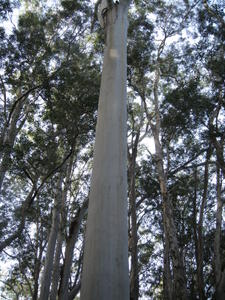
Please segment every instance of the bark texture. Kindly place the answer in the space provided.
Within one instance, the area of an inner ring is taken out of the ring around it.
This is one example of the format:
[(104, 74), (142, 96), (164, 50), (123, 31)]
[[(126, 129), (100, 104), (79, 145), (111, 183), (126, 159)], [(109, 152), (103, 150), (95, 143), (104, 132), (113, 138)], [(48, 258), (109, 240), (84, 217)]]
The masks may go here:
[(126, 66), (127, 46), (127, 23), (128, 1), (121, 0), (119, 4), (115, 5), (106, 12), (105, 19), (106, 44), (101, 85), (97, 127), (93, 170), (88, 213), (87, 229), (84, 252), (84, 261), (81, 288), (81, 300), (91, 300), (95, 299), (102, 300), (129, 300), (128, 251), (127, 204), (127, 181), (126, 162), (127, 158), (126, 127), (126, 74), (127, 70)]

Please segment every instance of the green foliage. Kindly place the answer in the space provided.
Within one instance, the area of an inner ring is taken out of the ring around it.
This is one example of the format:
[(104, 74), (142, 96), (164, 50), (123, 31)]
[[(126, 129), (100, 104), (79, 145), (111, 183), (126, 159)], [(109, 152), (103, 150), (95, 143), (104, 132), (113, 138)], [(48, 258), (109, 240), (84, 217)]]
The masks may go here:
[[(153, 130), (157, 123), (156, 113), (158, 108), (160, 121), (159, 136), (168, 191), (172, 204), (174, 221), (176, 226), (179, 249), (183, 254), (189, 295), (192, 299), (198, 299), (196, 233), (205, 184), (206, 149), (212, 147), (212, 154), (209, 160), (208, 188), (203, 217), (203, 270), (206, 298), (213, 299), (215, 290), (214, 247), (217, 207), (216, 168), (224, 168), (225, 107), (224, 100), (225, 63), (224, 58), (224, 9), (221, 1), (207, 1), (211, 9), (207, 9), (201, 1), (144, 1), (134, 0), (129, 15), (128, 44), (128, 148), (134, 144), (135, 137), (140, 134), (135, 172), (136, 211), (138, 230), (138, 255), (140, 295), (145, 299), (163, 299), (164, 242), (162, 199), (157, 168), (158, 158), (149, 145), (153, 139)], [(60, 214), (63, 252), (68, 242), (71, 223), (88, 197), (92, 164), (93, 148), (104, 43), (104, 34), (98, 23), (94, 24), (94, 32), (90, 33), (94, 7), (90, 1), (80, 1), (63, 0), (56, 3), (41, 1), (20, 1), (22, 8), (16, 26), (8, 33), (2, 24), (0, 33), (0, 164), (3, 160), (3, 154), (9, 152), (6, 171), (0, 198), (0, 242), (3, 242), (17, 231), (23, 221), (23, 204), (34, 186), (34, 196), (25, 211), (24, 227), (18, 238), (14, 239), (1, 254), (2, 264), (10, 262), (1, 292), (8, 299), (27, 297), (35, 299), (34, 286), (38, 284), (45, 257), (55, 198), (58, 194), (56, 184), (59, 173), (63, 175), (63, 193), (66, 193), (65, 204)], [(79, 281), (82, 262), (83, 240), (86, 218), (79, 229), (79, 237), (75, 246), (69, 290)], [(5, 0), (0, 2), (0, 20), (8, 20), (18, 3)], [(224, 224), (222, 224), (220, 249), (222, 269), (224, 271)], [(224, 192), (224, 173), (220, 178), (222, 197)], [(160, 73), (156, 91), (156, 71)], [(154, 100), (158, 92), (158, 107)], [(60, 268), (64, 262), (61, 255)]]

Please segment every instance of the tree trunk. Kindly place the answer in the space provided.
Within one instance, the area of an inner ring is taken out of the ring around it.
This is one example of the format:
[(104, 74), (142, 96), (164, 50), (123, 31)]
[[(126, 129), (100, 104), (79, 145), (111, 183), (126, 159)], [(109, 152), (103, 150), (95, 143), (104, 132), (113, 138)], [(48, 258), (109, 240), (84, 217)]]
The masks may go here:
[(63, 239), (63, 231), (65, 230), (66, 224), (65, 206), (67, 198), (67, 194), (69, 189), (71, 185), (71, 174), (73, 166), (74, 158), (74, 153), (73, 153), (70, 158), (70, 159), (66, 168), (66, 177), (64, 185), (64, 188), (62, 192), (61, 202), (60, 221), (60, 230), (58, 231), (57, 244), (56, 250), (55, 253), (53, 271), (51, 290), (50, 296), (50, 300), (54, 300), (57, 298), (59, 282), (60, 278), (60, 259), (62, 251)]
[(67, 300), (68, 298), (69, 277), (70, 275), (72, 263), (73, 254), (74, 248), (80, 229), (81, 223), (87, 211), (88, 203), (87, 199), (79, 210), (76, 216), (72, 222), (71, 221), (70, 229), (70, 233), (67, 241), (65, 253), (65, 258), (63, 268), (62, 277), (60, 285), (59, 294), (59, 300)]
[[(139, 296), (139, 287), (138, 266), (138, 252), (137, 245), (138, 241), (137, 230), (137, 226), (136, 205), (135, 184), (135, 169), (136, 165), (137, 147), (137, 142), (135, 148), (132, 149), (131, 159), (129, 161), (129, 198), (131, 217), (131, 265), (130, 286), (130, 299), (133, 300), (137, 300)], [(136, 138), (136, 139), (138, 143), (138, 140), (139, 134)]]
[(58, 287), (60, 276), (60, 259), (62, 250), (63, 238), (62, 234), (62, 230), (59, 230), (58, 233), (56, 250), (55, 251), (54, 261), (53, 270), (51, 287), (50, 300), (55, 300), (57, 299)]
[(71, 290), (71, 291), (68, 296), (68, 300), (74, 300), (75, 296), (76, 297), (80, 290), (81, 285), (80, 282)]
[[(173, 286), (171, 273), (170, 262), (170, 254), (169, 247), (168, 232), (166, 235), (164, 232), (164, 260), (163, 285), (163, 294), (164, 300), (173, 300)], [(164, 223), (164, 230), (166, 229), (166, 225)], [(163, 220), (165, 219), (163, 216)]]
[(13, 111), (10, 122), (6, 127), (4, 131), (5, 131), (3, 135), (2, 140), (3, 145), (1, 145), (0, 158), (1, 162), (0, 163), (0, 193), (1, 193), (3, 181), (6, 173), (9, 168), (10, 162), (10, 157), (14, 144), (16, 136), (18, 132), (17, 125), (17, 123), (21, 114), (24, 104), (24, 100), (18, 102)]
[(127, 78), (126, 74), (127, 70), (126, 66), (127, 46), (127, 17), (129, 1), (125, 0), (121, 0), (118, 4), (113, 4), (104, 15), (106, 36), (106, 46), (104, 54), (104, 61), (100, 95), (93, 170), (88, 213), (87, 229), (86, 236), (84, 254), (84, 260), (81, 289), (81, 300), (91, 300), (95, 299), (102, 300), (129, 300), (128, 244), (127, 211), (127, 182), (126, 161), (127, 157), (126, 128), (126, 82)]
[(199, 299), (201, 300), (205, 300), (206, 298), (204, 288), (203, 266), (203, 234), (202, 236), (203, 226), (204, 212), (207, 198), (208, 184), (208, 172), (209, 162), (211, 155), (212, 152), (211, 147), (207, 150), (204, 177), (204, 188), (201, 205), (200, 208), (199, 220), (197, 228), (197, 237), (198, 235), (197, 242), (197, 250), (196, 254), (197, 260), (197, 275), (198, 287)]
[[(197, 166), (194, 171), (194, 179), (195, 185), (194, 189), (193, 206), (193, 233), (195, 249), (195, 257), (196, 263), (197, 265), (198, 257), (198, 238), (197, 221), (197, 193), (198, 181), (197, 170)], [(193, 274), (193, 281), (196, 288), (194, 289), (193, 287), (193, 291), (194, 290), (198, 291), (198, 278), (196, 278), (196, 274)], [(196, 282), (197, 280), (197, 284)], [(198, 292), (197, 293), (198, 295)]]
[(37, 222), (36, 227), (37, 227), (36, 240), (36, 247), (34, 265), (34, 273), (33, 277), (34, 285), (34, 289), (33, 293), (32, 300), (37, 300), (38, 298), (39, 280), (41, 265), (42, 257), (44, 249), (43, 240), (43, 229), (40, 220), (39, 216)]
[(217, 200), (216, 221), (216, 228), (214, 242), (214, 268), (216, 284), (215, 299), (217, 300), (221, 300), (225, 299), (225, 270), (222, 270), (221, 253), (221, 248), (220, 250), (221, 244), (221, 233), (222, 217), (222, 213), (223, 205), (221, 197), (221, 186), (220, 173), (220, 169), (217, 165)]
[(171, 256), (173, 268), (174, 287), (173, 292), (173, 299), (180, 300), (186, 300), (187, 298), (187, 293), (185, 273), (182, 255), (179, 249), (179, 247), (177, 237), (177, 233), (173, 217), (172, 205), (170, 200), (168, 194), (164, 194), (163, 199), (164, 197), (163, 204), (163, 214), (165, 221), (165, 229), (164, 227), (166, 237), (169, 241), (169, 245)]
[[(187, 300), (187, 291), (185, 273), (184, 267), (183, 260), (179, 247), (177, 237), (177, 232), (173, 216), (173, 210), (167, 187), (167, 177), (164, 169), (163, 156), (162, 146), (160, 142), (160, 137), (161, 123), (159, 107), (158, 91), (158, 87), (160, 76), (160, 69), (157, 65), (153, 89), (154, 96), (155, 116), (155, 126), (150, 119), (151, 128), (153, 133), (156, 155), (155, 153), (156, 161), (156, 166), (158, 174), (161, 194), (162, 195), (163, 217), (163, 223), (164, 227), (165, 239), (168, 239), (169, 245), (169, 251), (171, 256), (173, 267), (174, 287), (174, 291), (173, 298), (179, 300)], [(168, 268), (166, 272), (170, 271)]]
[(34, 198), (34, 196), (36, 189), (36, 182), (34, 182), (31, 190), (23, 203), (21, 207), (20, 220), (20, 222), (15, 232), (13, 233), (3, 241), (0, 244), (0, 253), (7, 247), (16, 239), (19, 238), (22, 233), (25, 226), (26, 218), (27, 211), (31, 204)]
[(55, 198), (52, 217), (52, 224), (48, 241), (47, 251), (45, 260), (44, 269), (42, 277), (41, 286), (40, 296), (40, 300), (48, 300), (51, 281), (53, 265), (56, 242), (59, 228), (60, 218), (61, 205), (62, 195), (62, 183), (63, 177), (62, 172), (59, 176), (55, 193)]

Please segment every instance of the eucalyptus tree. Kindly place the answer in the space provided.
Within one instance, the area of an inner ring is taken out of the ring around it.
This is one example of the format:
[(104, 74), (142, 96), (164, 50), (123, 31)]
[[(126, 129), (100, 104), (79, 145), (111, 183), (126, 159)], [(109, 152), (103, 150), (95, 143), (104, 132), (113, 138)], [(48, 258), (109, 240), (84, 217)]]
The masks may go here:
[[(7, 141), (6, 137), (12, 137), (10, 141), (10, 149), (1, 144), (4, 159), (5, 152), (9, 160), (5, 159), (1, 160), (1, 164), (4, 168), (5, 185), (1, 201), (1, 240), (0, 249), (2, 250), (22, 240), (24, 230), (29, 231), (34, 222), (29, 222), (31, 211), (37, 203), (41, 202), (38, 212), (40, 223), (46, 231), (50, 230), (48, 222), (44, 223), (45, 216), (51, 217), (51, 210), (52, 200), (56, 197), (53, 192), (54, 180), (57, 175), (62, 176), (62, 168), (75, 148), (77, 153), (92, 139), (96, 116), (97, 94), (99, 83), (99, 68), (98, 63), (94, 62), (84, 46), (84, 30), (87, 20), (85, 13), (89, 16), (89, 6), (83, 2), (84, 13), (80, 13), (81, 6), (76, 3), (75, 10), (71, 15), (71, 7), (67, 8), (68, 1), (63, 1), (64, 8), (59, 11), (35, 11), (29, 10), (19, 17), (19, 27), (15, 28), (9, 37), (5, 36), (1, 39), (2, 67), (5, 75), (1, 77), (1, 90), (5, 92), (1, 107), (1, 118), (5, 121), (1, 125), (3, 140)], [(39, 286), (38, 285), (44, 257), (46, 263), (52, 260), (51, 254), (54, 250), (57, 230), (51, 232), (48, 246), (50, 254), (46, 260), (45, 248), (41, 250), (42, 256), (32, 262), (35, 272), (35, 280), (30, 284), (34, 286), (34, 291), (31, 297), (37, 299)], [(61, 30), (69, 21), (71, 25), (62, 36)], [(8, 39), (9, 45), (8, 54), (2, 49)], [(54, 212), (55, 220), (61, 212), (57, 205)], [(51, 274), (51, 268), (46, 267), (45, 269)], [(70, 220), (63, 226), (67, 227)], [(79, 224), (77, 231), (81, 230)], [(62, 199), (57, 198), (57, 203)], [(70, 237), (74, 241), (72, 233)], [(45, 247), (47, 237), (45, 235)], [(76, 215), (73, 226), (76, 222)], [(57, 221), (53, 225), (58, 225)]]
[(145, 138), (148, 131), (148, 123), (145, 122), (145, 116), (143, 106), (141, 106), (137, 103), (134, 103), (135, 96), (130, 92), (129, 94), (128, 101), (129, 105), (128, 106), (128, 187), (129, 209), (128, 218), (129, 216), (129, 249), (131, 253), (130, 281), (130, 299), (138, 299), (139, 295), (139, 264), (138, 255), (139, 257), (138, 248), (138, 221), (137, 217), (138, 209), (142, 202), (140, 199), (138, 202), (138, 207), (137, 204), (137, 190), (136, 192), (137, 184), (136, 185), (137, 177), (137, 170), (138, 166), (137, 162), (138, 156), (138, 152), (141, 141)]
[[(224, 83), (224, 46), (225, 26), (223, 5), (224, 3), (218, 1), (212, 5), (210, 1), (203, 1), (203, 5), (199, 8), (198, 21), (199, 31), (201, 35), (200, 45), (204, 59), (203, 64), (207, 71), (206, 82), (212, 86), (211, 92), (207, 94), (208, 100), (212, 104), (212, 109), (208, 115), (207, 134), (208, 139), (215, 154), (217, 166), (215, 173), (216, 179), (217, 177), (215, 203), (216, 201), (216, 223), (214, 237), (214, 254), (213, 265), (215, 277), (215, 299), (221, 299), (225, 297), (225, 273), (222, 266), (223, 262), (221, 244), (223, 241), (223, 236), (222, 231), (223, 227), (221, 221), (223, 204), (221, 200), (223, 196), (224, 176), (225, 176), (224, 167), (224, 141), (225, 131), (223, 119), (225, 114), (224, 97), (225, 86)], [(205, 43), (210, 40), (210, 47)]]
[(127, 151), (126, 134), (126, 103), (127, 41), (127, 17), (129, 5), (129, 0), (120, 0), (115, 3), (107, 1), (101, 1), (99, 7), (99, 20), (104, 29), (106, 38), (105, 45), (103, 69), (100, 92), (93, 170), (89, 202), (86, 238), (85, 242), (83, 270), (81, 288), (81, 298), (86, 300), (91, 299), (129, 299), (128, 256), (127, 215), (127, 196), (126, 155)]
[[(167, 172), (164, 160), (163, 147), (161, 139), (161, 121), (160, 104), (161, 100), (160, 91), (160, 82), (164, 64), (166, 64), (167, 54), (164, 54), (166, 43), (169, 38), (177, 33), (182, 26), (178, 28), (178, 22), (172, 17), (168, 19), (168, 14), (172, 16), (176, 8), (166, 3), (163, 6), (161, 2), (153, 6), (151, 4), (145, 5), (146, 10), (143, 9), (140, 2), (139, 14), (146, 14), (156, 10), (156, 21), (159, 27), (162, 31), (161, 33), (162, 37), (160, 41), (154, 45), (151, 53), (147, 51), (141, 42), (139, 50), (143, 54), (137, 54), (140, 59), (146, 61), (144, 67), (139, 67), (137, 63), (133, 62), (133, 67), (135, 71), (132, 72), (132, 61), (131, 62), (131, 70), (130, 83), (141, 98), (144, 104), (148, 120), (154, 140), (156, 153), (155, 154), (155, 160), (162, 198), (162, 202), (164, 231), (164, 295), (169, 299), (176, 297), (180, 299), (187, 299), (186, 283), (184, 266), (181, 252), (179, 248), (177, 237), (177, 231), (173, 215), (173, 209), (168, 190), (167, 176)], [(151, 22), (148, 17), (142, 26), (147, 29), (139, 32), (143, 40), (148, 35), (151, 30)], [(172, 280), (171, 266), (170, 260), (172, 260), (174, 284)], [(182, 11), (177, 8), (178, 18), (181, 18)], [(150, 109), (147, 107), (151, 106), (147, 102), (152, 100), (152, 105)]]
[[(33, 0), (26, 3), (24, 13), (19, 18), (19, 23), (8, 33), (0, 29), (1, 94), (0, 111), (0, 166), (2, 182), (0, 236), (1, 259), (12, 259), (11, 273), (5, 279), (5, 297), (29, 297), (36, 300), (41, 292), (41, 298), (71, 300), (78, 294), (81, 284), (81, 271), (83, 263), (83, 239), (89, 195), (89, 173), (97, 105), (103, 36), (106, 40), (99, 108), (94, 165), (91, 188), (81, 297), (85, 299), (129, 299), (129, 286), (127, 257), (126, 162), (126, 152), (128, 155), (128, 199), (130, 204), (128, 214), (129, 226), (128, 230), (130, 258), (130, 299), (137, 299), (140, 295), (147, 299), (185, 299), (186, 295), (191, 299), (224, 298), (224, 226), (223, 222), (224, 194), (224, 21), (223, 7), (219, 1), (179, 1), (175, 4), (170, 1), (142, 1), (135, 0), (129, 15), (128, 42), (128, 82), (133, 100), (128, 109), (128, 152), (126, 141), (126, 41), (128, 1), (98, 1), (92, 18), (93, 6), (89, 1), (62, 0), (57, 7), (51, 2)], [(6, 19), (15, 1), (0, 1), (0, 18)], [(147, 135), (155, 142), (156, 152), (140, 143), (146, 122)], [(104, 30), (93, 33), (96, 14)], [(47, 291), (43, 292), (46, 283)]]

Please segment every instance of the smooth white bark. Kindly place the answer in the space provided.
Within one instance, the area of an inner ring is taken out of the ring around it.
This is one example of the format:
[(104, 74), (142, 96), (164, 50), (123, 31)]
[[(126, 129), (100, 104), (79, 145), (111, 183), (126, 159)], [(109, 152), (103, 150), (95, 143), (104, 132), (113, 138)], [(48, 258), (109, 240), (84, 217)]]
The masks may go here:
[(128, 251), (127, 206), (127, 170), (126, 166), (127, 160), (126, 153), (127, 149), (126, 138), (126, 75), (127, 69), (126, 54), (127, 50), (126, 46), (127, 40), (127, 19), (128, 1), (121, 1), (120, 4), (114, 6), (107, 12), (106, 27), (106, 44), (100, 94), (95, 148), (93, 172), (89, 202), (87, 228), (84, 255), (84, 260), (81, 289), (81, 300), (129, 300)]

